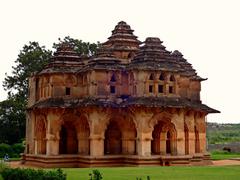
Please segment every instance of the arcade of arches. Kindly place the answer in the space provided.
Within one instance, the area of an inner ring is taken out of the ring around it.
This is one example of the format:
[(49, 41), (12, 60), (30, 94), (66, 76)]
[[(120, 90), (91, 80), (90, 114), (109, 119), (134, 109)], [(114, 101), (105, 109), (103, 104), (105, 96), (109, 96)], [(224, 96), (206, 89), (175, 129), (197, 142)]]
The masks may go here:
[(160, 113), (148, 110), (144, 111), (140, 107), (131, 112), (115, 112), (111, 109), (86, 111), (82, 113), (75, 110), (65, 110), (59, 111), (49, 109), (46, 114), (38, 114), (36, 111), (30, 114), (35, 117), (34, 123), (28, 122), (34, 129), (33, 133), (28, 132), (28, 142), (34, 141), (34, 143), (28, 145), (28, 154), (39, 155), (49, 157), (55, 156), (59, 157), (69, 155), (77, 155), (83, 157), (114, 157), (115, 155), (125, 157), (141, 157), (146, 158), (166, 156), (172, 157), (193, 155), (201, 153), (204, 154), (206, 141), (205, 136), (205, 123), (204, 114), (197, 112), (185, 112), (181, 110), (169, 109), (169, 113)]

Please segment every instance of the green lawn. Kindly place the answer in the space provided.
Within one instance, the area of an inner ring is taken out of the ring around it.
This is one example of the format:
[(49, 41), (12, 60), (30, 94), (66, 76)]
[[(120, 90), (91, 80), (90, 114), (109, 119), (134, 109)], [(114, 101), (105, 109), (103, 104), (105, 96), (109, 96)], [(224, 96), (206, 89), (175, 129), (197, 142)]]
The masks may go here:
[[(191, 167), (130, 167), (108, 168), (97, 168), (103, 175), (103, 180), (136, 180), (137, 177), (143, 180), (147, 180), (148, 174), (152, 180), (158, 180), (165, 179), (163, 180), (173, 179), (196, 180), (230, 180), (228, 179), (234, 180), (240, 179), (240, 166), (233, 166), (211, 167), (206, 167), (193, 166)], [(91, 168), (64, 168), (64, 170), (67, 174), (67, 180), (89, 180), (89, 173), (91, 173), (93, 169)], [(2, 180), (1, 175), (0, 180)]]
[(240, 153), (234, 153), (224, 152), (218, 151), (220, 152), (216, 151), (215, 152), (211, 152), (211, 159), (214, 160), (220, 160), (234, 158), (240, 158)]
[[(232, 179), (230, 180), (240, 179), (240, 166), (234, 166), (212, 167), (199, 167), (193, 166), (191, 167), (129, 167), (123, 168), (125, 167), (113, 168), (97, 168), (103, 175), (103, 180), (136, 180), (137, 177), (143, 180), (147, 180), (147, 176), (150, 176), (151, 180), (183, 179), (196, 180), (201, 179), (208, 180), (227, 180)], [(67, 174), (68, 180), (89, 180), (89, 174), (93, 170), (89, 168), (81, 168), (73, 169), (75, 168), (63, 169)]]

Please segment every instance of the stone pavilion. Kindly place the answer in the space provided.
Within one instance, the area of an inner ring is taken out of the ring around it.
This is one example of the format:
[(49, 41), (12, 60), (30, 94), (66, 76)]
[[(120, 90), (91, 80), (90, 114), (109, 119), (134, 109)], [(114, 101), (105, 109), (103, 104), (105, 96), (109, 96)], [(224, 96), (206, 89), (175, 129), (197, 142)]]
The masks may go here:
[(26, 149), (22, 157), (24, 163), (42, 167), (85, 167), (108, 166), (127, 166), (154, 165), (158, 166), (181, 165), (201, 165), (211, 163), (209, 155), (206, 150), (206, 117), (208, 113), (217, 113), (220, 112), (203, 104), (200, 98), (201, 82), (207, 79), (200, 77), (179, 51), (169, 52), (164, 46), (162, 41), (155, 37), (148, 37), (144, 42), (140, 42), (134, 34), (130, 26), (125, 22), (121, 21), (115, 27), (107, 41), (102, 43), (96, 55), (87, 57), (78, 55), (68, 43), (62, 43), (55, 53), (48, 65), (41, 71), (34, 74), (29, 78), (29, 96), (27, 112), (26, 133)]

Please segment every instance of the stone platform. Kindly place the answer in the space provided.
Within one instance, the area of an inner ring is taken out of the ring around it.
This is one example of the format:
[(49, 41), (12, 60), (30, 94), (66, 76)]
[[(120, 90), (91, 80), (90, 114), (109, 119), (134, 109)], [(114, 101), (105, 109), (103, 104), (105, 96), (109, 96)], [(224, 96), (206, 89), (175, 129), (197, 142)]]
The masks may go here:
[(39, 155), (26, 154), (22, 156), (22, 163), (31, 166), (42, 167), (46, 168), (61, 167), (111, 167), (116, 166), (114, 167), (121, 166), (180, 166), (203, 165), (211, 165), (212, 163), (208, 154), (185, 155), (181, 156), (163, 155), (154, 155), (147, 157), (142, 157), (135, 155), (109, 155), (94, 157), (90, 156), (74, 155), (59, 155), (55, 156)]

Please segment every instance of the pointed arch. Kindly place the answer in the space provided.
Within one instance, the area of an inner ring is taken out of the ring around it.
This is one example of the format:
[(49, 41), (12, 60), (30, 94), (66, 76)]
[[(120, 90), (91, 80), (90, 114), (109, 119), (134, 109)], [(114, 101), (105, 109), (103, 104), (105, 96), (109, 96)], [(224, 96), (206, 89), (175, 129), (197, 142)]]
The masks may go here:
[(149, 80), (154, 80), (154, 74), (152, 72), (149, 77)]
[(151, 150), (152, 154), (168, 154), (175, 155), (177, 151), (177, 144), (176, 146), (177, 140), (177, 133), (174, 124), (170, 122), (160, 120), (154, 127), (152, 133)]
[(175, 79), (174, 75), (170, 75), (170, 79), (168, 79), (172, 82), (176, 81), (175, 80)]
[(74, 122), (68, 121), (67, 123), (63, 123), (61, 127), (60, 134), (59, 150), (59, 154), (77, 154), (78, 152), (78, 145), (77, 132), (76, 128), (73, 123)]
[(88, 120), (86, 116), (78, 112), (74, 112), (70, 111), (71, 112), (66, 112), (61, 118), (61, 122), (59, 132), (60, 137), (59, 144), (59, 154), (77, 154), (88, 155), (90, 152), (90, 143), (89, 139), (90, 133), (90, 128)]
[(121, 144), (122, 135), (121, 131), (119, 127), (119, 126), (116, 121), (111, 121), (108, 126), (106, 131), (105, 132), (104, 150), (104, 154), (121, 154), (122, 150), (122, 142)]
[(117, 116), (110, 118), (108, 123), (106, 126), (104, 144), (104, 154), (108, 155), (109, 154), (114, 154), (112, 155), (121, 154), (135, 154), (137, 153), (136, 144), (137, 134), (137, 130), (134, 121), (130, 118), (126, 117), (121, 114), (118, 118)]
[(159, 77), (160, 82), (161, 81), (164, 81), (165, 79), (165, 74), (163, 73), (161, 73)]
[(113, 73), (111, 77), (110, 82), (116, 82), (117, 80), (115, 73)]

